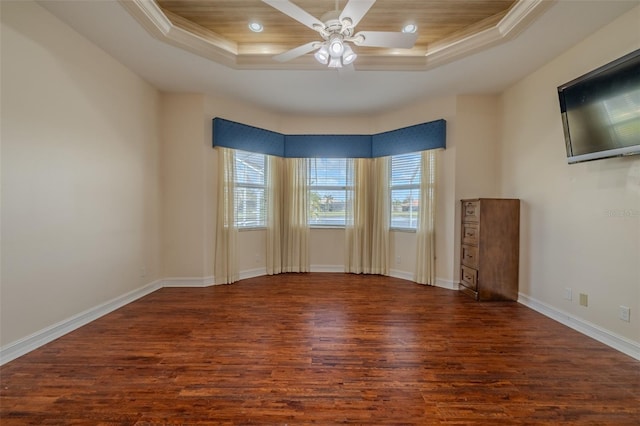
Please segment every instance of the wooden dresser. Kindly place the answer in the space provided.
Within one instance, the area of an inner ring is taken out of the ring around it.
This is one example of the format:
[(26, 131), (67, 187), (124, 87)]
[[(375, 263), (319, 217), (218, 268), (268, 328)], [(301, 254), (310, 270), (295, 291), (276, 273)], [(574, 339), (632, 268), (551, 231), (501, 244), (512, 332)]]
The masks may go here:
[(519, 235), (520, 199), (500, 199), (481, 198), (461, 200), (462, 207), (461, 220), (461, 253), (460, 290), (480, 301), (503, 300), (517, 301), (518, 293)]

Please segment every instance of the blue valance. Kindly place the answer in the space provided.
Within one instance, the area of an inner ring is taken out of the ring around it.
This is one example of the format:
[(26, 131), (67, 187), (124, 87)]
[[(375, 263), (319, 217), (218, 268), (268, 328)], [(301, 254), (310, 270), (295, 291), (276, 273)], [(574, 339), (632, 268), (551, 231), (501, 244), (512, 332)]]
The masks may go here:
[(285, 156), (285, 152), (284, 135), (279, 133), (235, 122), (218, 118), (213, 118), (213, 146), (218, 146), (283, 157)]
[(446, 122), (443, 118), (439, 120), (372, 135), (372, 156), (373, 158), (414, 152), (446, 147)]
[(215, 117), (213, 121), (213, 147), (218, 146), (271, 155), (290, 158), (372, 158), (420, 151), (446, 147), (446, 121), (442, 119), (373, 135), (287, 135)]

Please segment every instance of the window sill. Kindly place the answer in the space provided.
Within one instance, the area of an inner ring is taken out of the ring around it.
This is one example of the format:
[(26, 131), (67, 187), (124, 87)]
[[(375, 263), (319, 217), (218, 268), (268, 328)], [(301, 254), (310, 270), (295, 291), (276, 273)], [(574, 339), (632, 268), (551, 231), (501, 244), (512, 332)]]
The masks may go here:
[(389, 230), (393, 232), (413, 233), (416, 233), (417, 231), (416, 229), (410, 228), (390, 228)]
[(252, 231), (257, 231), (264, 230), (268, 229), (264, 226), (258, 226), (256, 227), (239, 227), (237, 228), (239, 232)]
[[(347, 228), (344, 226), (339, 226), (329, 225), (325, 226), (319, 225), (310, 225), (309, 228), (313, 230), (344, 230)], [(264, 226), (259, 226), (257, 227), (239, 227), (238, 230), (239, 232), (252, 231), (259, 231), (268, 229)], [(417, 233), (416, 229), (408, 228), (389, 228), (389, 231), (394, 232), (413, 233)]]

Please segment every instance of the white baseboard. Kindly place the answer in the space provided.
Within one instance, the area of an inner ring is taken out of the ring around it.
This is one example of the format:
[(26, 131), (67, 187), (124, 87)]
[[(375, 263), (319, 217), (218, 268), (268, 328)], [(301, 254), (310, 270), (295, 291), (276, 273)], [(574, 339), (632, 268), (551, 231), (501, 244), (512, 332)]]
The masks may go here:
[(455, 290), (455, 291), (459, 290), (459, 285), (457, 281), (449, 280), (441, 278), (436, 277), (436, 281), (435, 286), (451, 290)]
[(570, 314), (522, 293), (518, 294), (518, 302), (556, 321), (621, 352), (640, 361), (640, 343), (631, 340), (582, 319), (576, 317)]
[(399, 270), (395, 269), (390, 269), (389, 272), (389, 276), (410, 281), (414, 281), (414, 278), (413, 273)]
[(248, 270), (240, 271), (239, 275), (239, 279), (241, 280), (261, 276), (267, 275), (267, 271), (265, 266), (261, 268), (257, 268)]
[(157, 290), (162, 287), (162, 280), (157, 280), (142, 287), (115, 298), (36, 332), (30, 335), (9, 344), (4, 347), (0, 348), (0, 365), (7, 363), (64, 335), (128, 304)]
[(213, 276), (200, 278), (194, 277), (172, 277), (161, 280), (162, 287), (207, 287), (212, 285), (216, 285), (215, 280)]
[(329, 273), (345, 273), (345, 269), (344, 265), (311, 265), (310, 268), (310, 272)]
[[(458, 283), (454, 281), (436, 277), (435, 284), (434, 286), (451, 290), (458, 290)], [(399, 270), (391, 269), (389, 274), (391, 277), (403, 279), (415, 282), (414, 279), (413, 273)]]

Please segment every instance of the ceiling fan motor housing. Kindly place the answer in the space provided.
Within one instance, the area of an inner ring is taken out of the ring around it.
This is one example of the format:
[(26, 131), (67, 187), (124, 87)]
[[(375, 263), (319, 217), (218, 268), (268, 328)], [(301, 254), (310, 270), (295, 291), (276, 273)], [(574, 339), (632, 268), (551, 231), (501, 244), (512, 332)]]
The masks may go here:
[(349, 37), (353, 35), (353, 28), (352, 21), (348, 18), (340, 19), (340, 11), (334, 10), (324, 14), (321, 18), (324, 24), (324, 28), (319, 31), (323, 38), (327, 39), (334, 34), (340, 34), (345, 37)]

